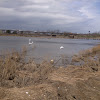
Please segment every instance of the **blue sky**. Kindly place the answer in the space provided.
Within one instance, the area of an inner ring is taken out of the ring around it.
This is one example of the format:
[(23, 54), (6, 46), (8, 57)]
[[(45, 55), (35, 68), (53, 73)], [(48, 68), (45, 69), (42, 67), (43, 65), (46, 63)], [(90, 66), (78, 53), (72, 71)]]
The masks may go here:
[(0, 0), (0, 29), (10, 29), (29, 30), (38, 30), (42, 31), (53, 30), (70, 31), (71, 32), (86, 33), (90, 30), (92, 32), (100, 31), (100, 19), (99, 21), (100, 15), (100, 1), (98, 0)]

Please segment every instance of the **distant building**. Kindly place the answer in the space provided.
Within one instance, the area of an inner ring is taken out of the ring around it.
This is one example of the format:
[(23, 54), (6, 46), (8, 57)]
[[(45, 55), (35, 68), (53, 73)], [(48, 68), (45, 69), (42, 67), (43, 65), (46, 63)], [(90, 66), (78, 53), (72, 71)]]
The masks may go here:
[(2, 29), (1, 28), (2, 33), (6, 33), (6, 30)]
[(74, 35), (69, 35), (69, 38), (74, 38)]
[(52, 34), (52, 37), (56, 37), (57, 35), (56, 34)]

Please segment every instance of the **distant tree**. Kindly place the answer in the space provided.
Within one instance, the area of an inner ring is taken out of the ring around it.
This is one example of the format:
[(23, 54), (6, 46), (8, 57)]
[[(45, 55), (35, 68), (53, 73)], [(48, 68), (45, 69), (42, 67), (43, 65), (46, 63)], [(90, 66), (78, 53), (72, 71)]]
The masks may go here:
[(22, 34), (25, 32), (21, 31), (21, 35)]
[(2, 30), (0, 30), (0, 34), (2, 34)]
[(15, 32), (14, 30), (13, 34), (17, 34), (16, 30)]
[(89, 33), (90, 35), (90, 30)]
[(71, 32), (64, 32), (63, 35), (65, 36), (69, 36)]
[(5, 32), (10, 34), (11, 32), (12, 31), (8, 30)]

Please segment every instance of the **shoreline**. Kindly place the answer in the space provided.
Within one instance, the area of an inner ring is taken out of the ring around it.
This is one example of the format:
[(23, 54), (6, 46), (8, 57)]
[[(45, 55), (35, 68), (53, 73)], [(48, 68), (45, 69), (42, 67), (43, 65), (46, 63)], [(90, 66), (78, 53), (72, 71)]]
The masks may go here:
[[(73, 100), (77, 99), (78, 100), (81, 98), (83, 100), (99, 100), (100, 98), (100, 52), (100, 45), (99, 45), (87, 50), (86, 50), (80, 54), (72, 57), (72, 63), (66, 67), (61, 66), (57, 67), (54, 66), (54, 62), (43, 61), (42, 63), (38, 64), (35, 63), (34, 60), (30, 59), (28, 63), (25, 63), (24, 61), (24, 57), (27, 52), (27, 51), (24, 47), (21, 53), (16, 52), (11, 55), (9, 54), (5, 59), (1, 58), (0, 61), (0, 70), (1, 68), (0, 75), (0, 98), (1, 100), (5, 100), (9, 99), (10, 100), (14, 100), (16, 97), (16, 100), (34, 100), (42, 100), (40, 99), (47, 100), (66, 100), (68, 99)], [(76, 62), (81, 63), (78, 65), (74, 65), (74, 63), (78, 63)], [(92, 98), (94, 99), (89, 99)]]
[(11, 36), (24, 37), (28, 37), (41, 38), (46, 38), (50, 39), (53, 38), (57, 38), (70, 39), (78, 39), (91, 40), (91, 39), (94, 40), (100, 40), (100, 37), (94, 37), (96, 38), (90, 37), (77, 37), (71, 38), (67, 36), (55, 36), (57, 37), (49, 36), (39, 36), (33, 35), (35, 36), (31, 35), (29, 35), (25, 34), (27, 35), (14, 34), (0, 34), (0, 36)]

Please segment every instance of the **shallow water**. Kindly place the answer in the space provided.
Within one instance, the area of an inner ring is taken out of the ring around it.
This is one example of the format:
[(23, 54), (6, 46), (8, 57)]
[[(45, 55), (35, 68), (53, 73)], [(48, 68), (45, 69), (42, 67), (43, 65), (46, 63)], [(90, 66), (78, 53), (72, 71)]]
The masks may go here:
[[(70, 39), (54, 38), (50, 38), (52, 39), (46, 38), (39, 38), (27, 37), (23, 37), (7, 36), (0, 36), (0, 52), (1, 50), (4, 51), (14, 49), (20, 51), (23, 46), (27, 46), (28, 48), (27, 58), (32, 57), (38, 60), (41, 59), (57, 59), (62, 56), (66, 56), (70, 57), (75, 54), (77, 54), (82, 50), (84, 50), (92, 47), (98, 44), (100, 44), (100, 40), (90, 40), (74, 39)], [(31, 45), (29, 45), (29, 40), (30, 38), (33, 42), (33, 44)], [(64, 48), (65, 49), (60, 49), (60, 46), (63, 46)]]

